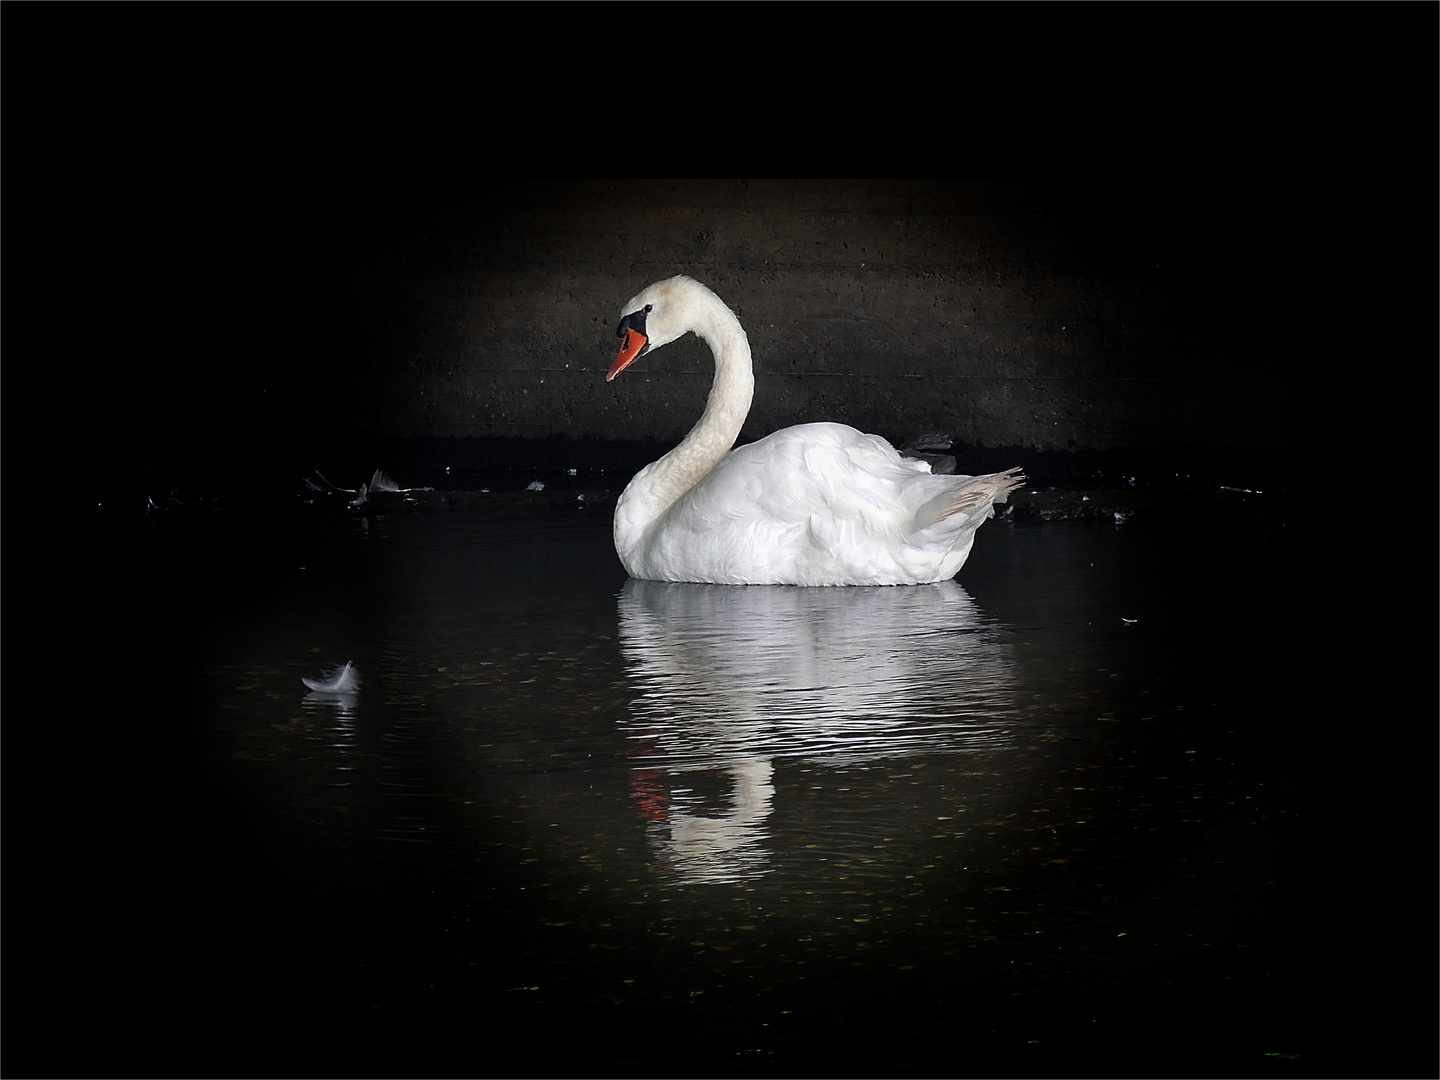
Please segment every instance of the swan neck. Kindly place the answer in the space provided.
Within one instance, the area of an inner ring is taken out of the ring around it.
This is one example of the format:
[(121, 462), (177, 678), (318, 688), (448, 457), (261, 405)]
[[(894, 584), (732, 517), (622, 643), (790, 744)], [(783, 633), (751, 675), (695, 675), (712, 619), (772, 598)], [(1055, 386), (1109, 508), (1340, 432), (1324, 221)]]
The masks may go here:
[(706, 472), (732, 448), (741, 431), (753, 400), (754, 383), (751, 353), (746, 334), (734, 316), (725, 308), (728, 320), (713, 328), (697, 328), (697, 335), (708, 344), (715, 358), (715, 374), (704, 412), (685, 440), (705, 449), (710, 457)]
[(746, 335), (736, 316), (716, 297), (713, 302), (698, 313), (692, 329), (711, 349), (715, 362), (715, 373), (706, 405), (700, 418), (681, 443), (646, 470), (649, 509), (655, 518), (707, 475), (732, 448), (744, 424), (753, 399), (754, 383), (751, 352)]

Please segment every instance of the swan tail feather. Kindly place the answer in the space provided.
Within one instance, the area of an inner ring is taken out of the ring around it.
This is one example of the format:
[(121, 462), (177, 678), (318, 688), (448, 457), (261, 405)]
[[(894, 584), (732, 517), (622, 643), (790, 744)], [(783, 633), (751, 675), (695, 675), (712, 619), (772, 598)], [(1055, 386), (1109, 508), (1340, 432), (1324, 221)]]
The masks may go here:
[[(915, 516), (917, 529), (924, 529), (961, 513), (1006, 502), (1009, 493), (1023, 486), (1026, 479), (1019, 466), (997, 473), (969, 478), (956, 489), (926, 503)], [(986, 517), (993, 516), (993, 510)]]

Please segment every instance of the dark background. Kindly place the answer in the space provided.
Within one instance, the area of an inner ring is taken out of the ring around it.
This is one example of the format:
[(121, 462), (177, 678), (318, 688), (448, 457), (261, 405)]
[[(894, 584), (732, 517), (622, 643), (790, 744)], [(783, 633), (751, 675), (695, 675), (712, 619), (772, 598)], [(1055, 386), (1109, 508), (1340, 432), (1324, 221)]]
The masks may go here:
[[(130, 663), (138, 653), (189, 663), (186, 629), (268, 574), (274, 517), (227, 518), (224, 539), (174, 551), (145, 537), (145, 500), (172, 491), (197, 504), (278, 506), (315, 467), (353, 487), (383, 466), (403, 482), (443, 465), (515, 472), (518, 487), (544, 469), (602, 468), (620, 480), (697, 417), (710, 376), (702, 345), (679, 342), (607, 387), (620, 305), (651, 281), (683, 271), (709, 283), (741, 315), (757, 352), (758, 399), (744, 438), (808, 419), (844, 420), (894, 439), (937, 428), (958, 438), (963, 470), (1022, 464), (1035, 480), (1105, 484), (1124, 473), (1266, 488), (1326, 540), (1305, 611), (1336, 626), (1336, 655), (1307, 664), (1316, 774), (1336, 779), (1312, 879), (1333, 898), (1334, 924), (1314, 928), (1315, 969), (1334, 981), (1335, 1023), (1377, 1075), (1434, 1073), (1434, 622), (1404, 638), (1415, 591), (1433, 598), (1436, 240), (1436, 8), (1427, 4), (1029, 10), (1015, 16), (924, 8), (827, 10), (836, 50), (790, 39), (755, 8), (735, 9), (704, 48), (677, 42), (673, 9), (481, 8), (8, 5), (3, 20), (4, 375), (6, 386), (4, 849), (6, 1073), (46, 1075), (57, 1040), (92, 1037), (97, 1071), (150, 1072), (124, 997), (145, 992), (122, 971), (93, 972), (77, 942), (125, 934), (127, 900), (89, 892), (120, 848), (87, 831), (94, 791), (122, 793), (118, 778), (67, 772), (77, 746), (92, 764), (142, 726), (157, 774), (186, 753), (184, 687), (154, 686)], [(520, 180), (517, 174), (740, 172), (1040, 174), (1039, 180)], [(198, 790), (192, 807), (144, 806), (159, 819), (185, 822), (156, 851), (205, 851), (218, 809)], [(184, 927), (216, 884), (203, 858), (173, 916)], [(1400, 512), (1419, 523), (1368, 551), (1411, 483), (1423, 493)], [(1355, 722), (1396, 733), (1404, 749), (1355, 739)]]

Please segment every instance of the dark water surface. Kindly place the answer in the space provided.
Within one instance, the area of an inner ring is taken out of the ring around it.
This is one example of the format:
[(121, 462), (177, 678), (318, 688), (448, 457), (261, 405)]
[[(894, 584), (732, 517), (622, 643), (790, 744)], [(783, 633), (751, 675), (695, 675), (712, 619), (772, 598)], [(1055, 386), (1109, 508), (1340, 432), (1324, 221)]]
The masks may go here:
[[(28, 833), (17, 849), (41, 866), (20, 901), (11, 875), (7, 929), (31, 919), (45, 959), (7, 980), (10, 1042), (44, 1030), (20, 1071), (74, 1074), (559, 1074), (1296, 1075), (1326, 1073), (1327, 1035), (1314, 1007), (1309, 721), (1313, 626), (1297, 596), (1295, 541), (1280, 527), (1215, 537), (1177, 524), (987, 524), (957, 582), (903, 589), (734, 588), (627, 582), (610, 546), (608, 517), (546, 513), (510, 521), (473, 510), (287, 514), (272, 520), (196, 510), (115, 537), (93, 536), (92, 574), (69, 583), (90, 609), (53, 611), (39, 626), (25, 735), (7, 722), (6, 751), (25, 754)], [(363, 680), (355, 695), (312, 695), (301, 683), (350, 660)]]

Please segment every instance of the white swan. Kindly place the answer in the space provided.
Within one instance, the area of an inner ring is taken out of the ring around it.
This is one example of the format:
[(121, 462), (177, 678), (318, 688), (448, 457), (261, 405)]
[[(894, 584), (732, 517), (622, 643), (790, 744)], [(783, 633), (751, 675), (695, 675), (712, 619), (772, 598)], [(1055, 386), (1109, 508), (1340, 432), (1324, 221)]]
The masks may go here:
[(1024, 482), (1017, 468), (986, 476), (934, 475), (926, 462), (902, 457), (886, 440), (837, 423), (813, 423), (787, 428), (731, 452), (751, 405), (754, 384), (749, 341), (737, 318), (712, 290), (684, 275), (653, 284), (625, 306), (619, 328), (621, 349), (607, 376), (608, 383), (638, 357), (693, 331), (712, 348), (717, 369), (702, 418), (676, 448), (638, 472), (615, 506), (615, 548), (628, 574), (639, 579), (722, 584), (883, 585), (930, 583), (952, 578), (967, 558), (978, 526), (994, 514), (992, 506)]

